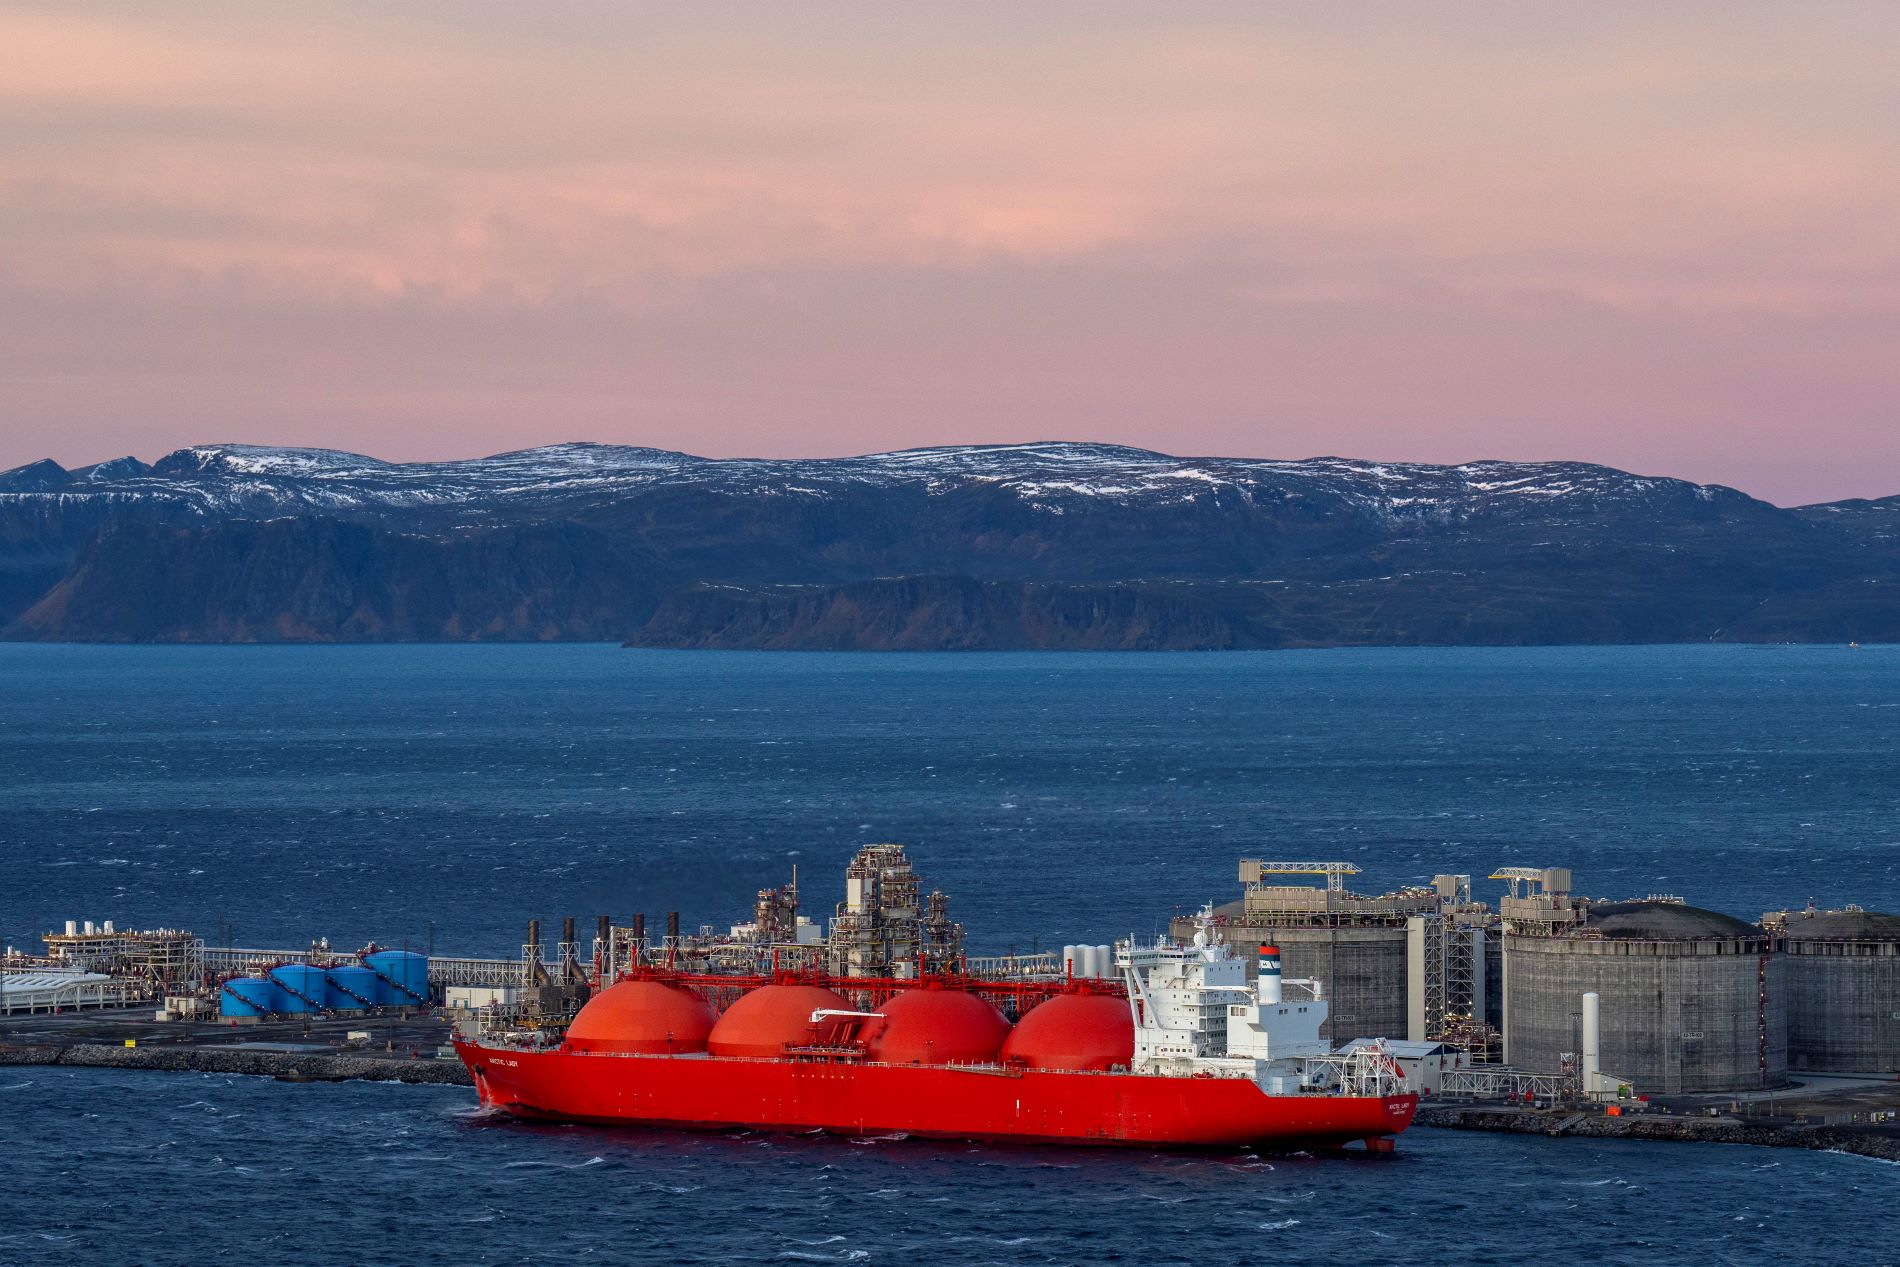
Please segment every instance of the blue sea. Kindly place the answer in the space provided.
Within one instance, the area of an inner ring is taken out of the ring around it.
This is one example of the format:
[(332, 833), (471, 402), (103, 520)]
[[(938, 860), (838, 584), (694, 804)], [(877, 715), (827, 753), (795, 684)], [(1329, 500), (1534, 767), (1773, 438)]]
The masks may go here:
[[(1233, 896), (1240, 857), (1345, 858), (1364, 869), (1354, 887), (1377, 892), (1451, 871), (1482, 877), (1501, 865), (1569, 865), (1581, 891), (1610, 898), (1666, 891), (1744, 917), (1810, 900), (1900, 910), (1900, 648), (1733, 647), (1367, 650), (1213, 654), (837, 655), (641, 652), (602, 646), (98, 647), (0, 645), (0, 941), (24, 946), (70, 917), (192, 927), (209, 940), (255, 945), (386, 943), (451, 953), (516, 954), (528, 919), (680, 911), (688, 927), (743, 919), (755, 891), (798, 870), (808, 914), (829, 914), (845, 859), (864, 842), (900, 840), (983, 954), (1156, 932), (1174, 912)], [(1495, 1264), (1557, 1254), (1610, 1262), (1894, 1261), (1889, 1228), (1900, 1168), (1853, 1157), (1713, 1146), (1609, 1144), (1413, 1130), (1392, 1159), (1202, 1157), (751, 1136), (672, 1136), (496, 1123), (452, 1089), (33, 1068), (0, 1071), (0, 1175), (14, 1199), (0, 1227), (0, 1265), (80, 1255), (109, 1263), (296, 1262), (1410, 1263), (1430, 1254)]]

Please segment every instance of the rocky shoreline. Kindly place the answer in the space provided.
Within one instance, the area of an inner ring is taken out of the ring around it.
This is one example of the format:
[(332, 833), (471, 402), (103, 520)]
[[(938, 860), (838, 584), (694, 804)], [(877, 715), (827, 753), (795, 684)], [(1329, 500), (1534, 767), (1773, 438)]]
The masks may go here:
[(1675, 1116), (1631, 1115), (1611, 1118), (1600, 1113), (1584, 1114), (1471, 1106), (1433, 1105), (1420, 1108), (1414, 1124), (1444, 1129), (1584, 1138), (1719, 1143), (1832, 1151), (1900, 1162), (1900, 1135), (1873, 1130), (1839, 1126), (1750, 1124), (1732, 1119), (1703, 1119)]
[(390, 1081), (417, 1084), (472, 1086), (472, 1079), (460, 1061), (392, 1056), (247, 1050), (239, 1046), (117, 1047), (98, 1044), (48, 1045), (0, 1046), (0, 1065), (52, 1065), (267, 1076), (292, 1080), (351, 1080)]

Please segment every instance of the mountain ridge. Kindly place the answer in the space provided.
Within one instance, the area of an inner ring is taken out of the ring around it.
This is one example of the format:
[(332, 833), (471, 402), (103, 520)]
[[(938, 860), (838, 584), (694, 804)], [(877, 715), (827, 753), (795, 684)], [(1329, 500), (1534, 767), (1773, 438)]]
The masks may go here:
[(1328, 457), (1294, 460), (1177, 456), (1124, 446), (1049, 440), (1015, 445), (933, 447), (831, 459), (716, 459), (644, 447), (573, 443), (445, 462), (397, 463), (337, 450), (232, 444), (190, 445), (149, 464), (125, 457), (69, 471), (47, 460), (0, 472), (0, 637), (133, 641), (626, 638), (640, 645), (711, 647), (1276, 646), (1432, 642), (1672, 641), (1727, 638), (1900, 639), (1900, 496), (1781, 509), (1735, 489), (1578, 462), (1402, 463)]

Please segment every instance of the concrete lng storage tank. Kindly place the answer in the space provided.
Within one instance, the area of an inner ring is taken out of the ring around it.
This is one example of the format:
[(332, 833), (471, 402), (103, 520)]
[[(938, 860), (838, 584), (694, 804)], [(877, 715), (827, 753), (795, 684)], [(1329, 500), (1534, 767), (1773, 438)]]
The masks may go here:
[(1835, 1072), (1893, 1072), (1900, 1069), (1900, 916), (1850, 909), (1837, 911), (1788, 911), (1765, 916), (1764, 925), (1783, 939), (1788, 987), (1788, 1054), (1790, 1067), (1798, 1071)]
[(1602, 1071), (1633, 1083), (1639, 1092), (1682, 1093), (1756, 1088), (1784, 1083), (1788, 1064), (1785, 960), (1768, 932), (1737, 918), (1667, 900), (1583, 904), (1561, 895), (1544, 895), (1540, 912), (1507, 899), (1503, 962), (1505, 982), (1505, 1058), (1513, 1067), (1557, 1071), (1566, 1055), (1581, 1053), (1583, 994), (1600, 995)]
[[(1286, 977), (1320, 980), (1330, 1003), (1329, 1019), (1321, 1028), (1321, 1036), (1341, 1043), (1358, 1037), (1406, 1037), (1412, 1028), (1410, 1012), (1411, 924), (1415, 917), (1438, 918), (1439, 902), (1430, 892), (1410, 891), (1369, 897), (1345, 890), (1339, 880), (1358, 869), (1344, 864), (1278, 864), (1249, 860), (1241, 862), (1242, 899), (1214, 908), (1225, 938), (1252, 964), (1251, 946), (1267, 941), (1280, 947)], [(1274, 883), (1270, 876), (1325, 873), (1328, 886)], [(1186, 917), (1173, 920), (1169, 935), (1184, 942), (1193, 937), (1194, 921)]]

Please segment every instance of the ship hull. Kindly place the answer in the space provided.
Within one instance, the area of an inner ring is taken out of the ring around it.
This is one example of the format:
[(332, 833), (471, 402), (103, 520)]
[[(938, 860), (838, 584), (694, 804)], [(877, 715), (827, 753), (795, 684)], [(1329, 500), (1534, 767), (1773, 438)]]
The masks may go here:
[(1411, 1124), (1417, 1096), (1267, 1095), (1251, 1080), (967, 1067), (878, 1065), (849, 1061), (622, 1055), (492, 1048), (457, 1042), (484, 1105), (526, 1119), (669, 1128), (817, 1131), (854, 1136), (908, 1135), (918, 1137), (1154, 1147), (1303, 1149), (1336, 1148), (1361, 1140), (1379, 1148)]

